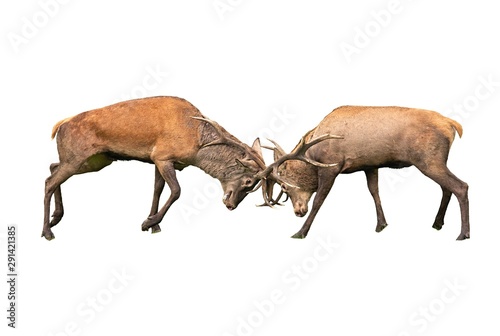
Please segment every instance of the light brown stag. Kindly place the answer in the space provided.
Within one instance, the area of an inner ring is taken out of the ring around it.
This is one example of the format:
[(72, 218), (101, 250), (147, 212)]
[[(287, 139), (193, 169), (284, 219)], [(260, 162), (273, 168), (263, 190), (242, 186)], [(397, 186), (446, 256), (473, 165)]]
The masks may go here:
[[(365, 171), (369, 191), (374, 199), (377, 217), (376, 231), (380, 232), (387, 226), (378, 191), (378, 169), (383, 167), (396, 168), (415, 166), (424, 174), (440, 185), (442, 189), (442, 200), (432, 227), (440, 231), (444, 223), (445, 215), (452, 193), (458, 198), (461, 214), (461, 233), (456, 240), (470, 239), (468, 185), (456, 177), (447, 167), (448, 156), (456, 131), (461, 137), (463, 128), (459, 123), (436, 112), (426, 110), (400, 107), (381, 107), (343, 106), (334, 110), (321, 121), (318, 126), (306, 134), (294, 151), (308, 141), (314, 142), (316, 138), (325, 134), (337, 134), (344, 139), (322, 141), (304, 153), (306, 158), (314, 161), (332, 164), (324, 166), (312, 165), (302, 161), (294, 160), (285, 162), (281, 159), (289, 155), (274, 141), (275, 162), (262, 173), (269, 180), (277, 181), (292, 201), (295, 214), (302, 218), (308, 211), (308, 203), (313, 193), (316, 192), (311, 211), (303, 226), (293, 237), (298, 238), (305, 238), (316, 215), (332, 187), (338, 174), (352, 173), (358, 171)], [(272, 189), (268, 187), (265, 197), (268, 205), (276, 204), (279, 199), (272, 200)]]
[[(60, 185), (73, 175), (98, 171), (116, 160), (136, 160), (156, 164), (153, 202), (149, 217), (142, 223), (142, 230), (147, 231), (150, 227), (153, 233), (160, 231), (159, 224), (172, 204), (179, 198), (181, 190), (175, 172), (191, 165), (196, 166), (220, 181), (224, 191), (223, 202), (229, 210), (235, 209), (248, 193), (255, 190), (260, 186), (258, 174), (265, 168), (258, 138), (251, 148), (240, 141), (215, 122), (204, 117), (195, 106), (182, 98), (174, 97), (152, 97), (127, 101), (76, 115), (58, 122), (54, 127), (52, 133), (53, 138), (57, 135), (57, 145), (60, 162), (50, 165), (51, 175), (46, 179), (45, 186), (43, 237), (49, 240), (55, 238), (51, 228), (59, 223), (64, 213)], [(160, 197), (166, 181), (172, 193), (163, 207), (158, 211)], [(55, 195), (55, 209), (50, 222), (50, 206), (52, 195)]]

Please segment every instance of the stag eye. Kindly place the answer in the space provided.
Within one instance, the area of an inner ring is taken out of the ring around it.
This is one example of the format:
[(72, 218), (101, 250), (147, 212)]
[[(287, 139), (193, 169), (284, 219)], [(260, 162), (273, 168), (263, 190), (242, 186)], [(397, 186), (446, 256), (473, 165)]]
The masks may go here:
[(252, 179), (248, 179), (250, 178), (246, 179), (244, 184), (247, 188), (248, 187), (252, 186), (253, 182)]
[(281, 186), (281, 189), (285, 192), (289, 191), (288, 190), (287, 186), (284, 182)]

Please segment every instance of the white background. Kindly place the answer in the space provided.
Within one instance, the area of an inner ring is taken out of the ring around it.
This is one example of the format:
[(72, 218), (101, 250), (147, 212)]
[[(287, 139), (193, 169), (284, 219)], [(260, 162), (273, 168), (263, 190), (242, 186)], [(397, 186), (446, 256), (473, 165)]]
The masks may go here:
[[(2, 334), (12, 335), (364, 335), (387, 336), (426, 335), (495, 335), (499, 333), (499, 237), (496, 154), (500, 99), (500, 58), (498, 9), (489, 1), (312, 1), (214, 0), (196, 1), (70, 1), (66, 3), (33, 0), (1, 3), (0, 119), (2, 152), (1, 197), (2, 280), (6, 273), (5, 227), (18, 224), (18, 329), (6, 328), (7, 286), (3, 279), (0, 294)], [(54, 231), (56, 240), (41, 239), (44, 183), (50, 163), (57, 162), (56, 142), (50, 140), (51, 127), (61, 119), (83, 111), (108, 105), (132, 96), (174, 95), (184, 97), (247, 144), (257, 136), (274, 138), (288, 151), (333, 108), (342, 105), (401, 105), (435, 110), (459, 120), (465, 129), (462, 140), (457, 137), (450, 154), (449, 169), (470, 185), (471, 240), (455, 242), (461, 228), (457, 199), (452, 197), (444, 228), (438, 232), (431, 228), (441, 197), (441, 188), (414, 169), (380, 171), (380, 192), (389, 226), (380, 234), (375, 233), (376, 215), (362, 172), (339, 177), (305, 240), (290, 239), (305, 220), (294, 216), (290, 202), (278, 209), (256, 208), (261, 194), (252, 194), (232, 213), (223, 206), (219, 183), (192, 166), (178, 173), (183, 195), (168, 212), (157, 235), (141, 232), (140, 225), (149, 212), (153, 185), (153, 166), (135, 162), (118, 162), (100, 172), (71, 178), (63, 187), (66, 215)], [(347, 58), (340, 47), (349, 44), (357, 50)], [(323, 247), (334, 241), (334, 249)]]

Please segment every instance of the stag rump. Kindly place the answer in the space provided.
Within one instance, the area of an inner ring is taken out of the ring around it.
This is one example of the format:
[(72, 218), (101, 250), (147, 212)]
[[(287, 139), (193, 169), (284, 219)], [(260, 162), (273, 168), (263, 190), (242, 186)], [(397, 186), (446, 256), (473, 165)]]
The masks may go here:
[[(251, 148), (240, 141), (215, 122), (204, 117), (199, 110), (186, 100), (175, 97), (153, 97), (127, 101), (76, 115), (58, 122), (53, 128), (52, 139), (57, 135), (57, 144), (60, 162), (50, 165), (51, 174), (46, 180), (45, 187), (43, 237), (49, 240), (54, 238), (51, 228), (60, 222), (64, 212), (60, 185), (73, 175), (98, 171), (116, 160), (137, 160), (156, 165), (153, 201), (149, 216), (142, 225), (142, 230), (146, 231), (150, 228), (153, 233), (160, 231), (159, 224), (172, 204), (179, 198), (181, 190), (175, 172), (191, 165), (198, 167), (211, 176), (219, 180), (224, 191), (223, 202), (229, 210), (235, 209), (248, 193), (256, 190), (261, 184), (257, 175), (266, 168), (263, 160), (258, 138)], [(159, 200), (166, 181), (172, 193), (159, 211)], [(50, 203), (53, 194), (55, 198), (55, 209), (50, 222)]]
[[(338, 174), (365, 171), (368, 188), (374, 200), (377, 217), (376, 231), (380, 232), (387, 226), (378, 191), (378, 169), (383, 167), (396, 168), (415, 166), (425, 175), (440, 185), (442, 190), (442, 199), (432, 227), (438, 230), (442, 228), (446, 211), (452, 194), (458, 198), (461, 215), (461, 233), (456, 240), (470, 239), (468, 192), (468, 185), (453, 174), (446, 166), (450, 148), (456, 131), (460, 137), (463, 129), (459, 123), (432, 111), (399, 107), (380, 107), (344, 106), (336, 109), (326, 116), (317, 127), (307, 133), (296, 148), (294, 152), (306, 142), (313, 142), (324, 134), (338, 134), (344, 139), (322, 141), (305, 153), (305, 157), (313, 162), (321, 162), (321, 165), (311, 164), (304, 160), (294, 160), (283, 162), (282, 158), (287, 156), (282, 148), (274, 142), (275, 162), (263, 171), (267, 179), (280, 183), (283, 192), (292, 199), (295, 215), (302, 217), (308, 212), (308, 203), (313, 193), (316, 192), (311, 211), (303, 226), (293, 237), (298, 238), (305, 238), (316, 215), (332, 187)], [(270, 206), (278, 202), (272, 198), (272, 188), (268, 187), (265, 194), (266, 203)]]

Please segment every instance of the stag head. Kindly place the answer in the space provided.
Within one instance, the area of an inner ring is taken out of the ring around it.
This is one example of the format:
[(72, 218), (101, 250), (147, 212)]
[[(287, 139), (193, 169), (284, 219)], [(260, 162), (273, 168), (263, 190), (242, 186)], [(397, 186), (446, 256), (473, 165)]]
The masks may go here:
[[(257, 190), (261, 185), (260, 180), (255, 176), (262, 170), (262, 166), (261, 166), (253, 160), (249, 158), (235, 160), (239, 169), (231, 175), (230, 178), (221, 180), (221, 184), (224, 192), (223, 202), (229, 210), (234, 210), (238, 205), (248, 194)], [(258, 138), (252, 147), (255, 148), (256, 142), (258, 143)]]
[[(216, 122), (206, 118), (192, 117), (193, 118), (208, 123), (213, 127), (217, 134), (217, 139), (202, 145), (200, 149), (218, 145), (227, 146), (233, 149), (231, 152), (231, 163), (226, 163), (222, 166), (219, 165), (216, 170), (223, 171), (228, 172), (217, 177), (221, 183), (224, 194), (222, 201), (229, 210), (234, 210), (245, 197), (250, 193), (258, 189), (261, 184), (258, 174), (263, 171), (266, 167), (263, 159), (260, 142), (258, 137), (254, 142), (251, 148), (232, 136)], [(214, 153), (216, 159), (222, 152), (218, 151)], [(236, 153), (243, 153), (242, 155)]]
[[(291, 199), (296, 216), (303, 217), (308, 211), (308, 203), (312, 195), (317, 189), (317, 167), (332, 167), (338, 165), (335, 163), (327, 164), (316, 161), (306, 156), (306, 151), (313, 146), (323, 141), (330, 139), (341, 139), (344, 137), (326, 134), (307, 142), (307, 139), (311, 132), (308, 132), (300, 141), (293, 151), (288, 154), (274, 141), (269, 139), (274, 145), (274, 147), (263, 147), (274, 151), (274, 162), (270, 165), (260, 174), (265, 181), (267, 181), (268, 188), (263, 191), (264, 205), (272, 206), (279, 203), (281, 196), (285, 194)], [(277, 198), (273, 200), (273, 188), (274, 184), (278, 184), (281, 188), (280, 192)]]

